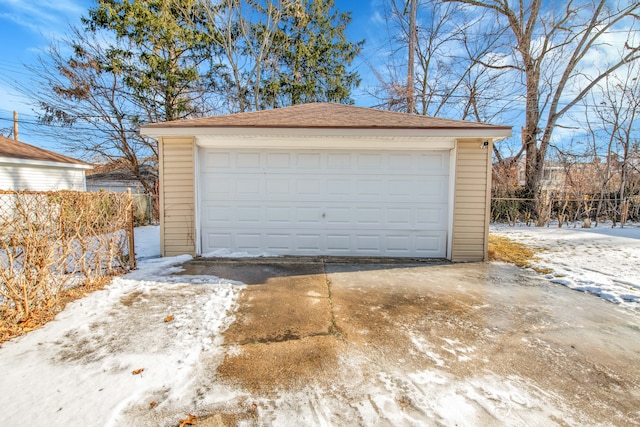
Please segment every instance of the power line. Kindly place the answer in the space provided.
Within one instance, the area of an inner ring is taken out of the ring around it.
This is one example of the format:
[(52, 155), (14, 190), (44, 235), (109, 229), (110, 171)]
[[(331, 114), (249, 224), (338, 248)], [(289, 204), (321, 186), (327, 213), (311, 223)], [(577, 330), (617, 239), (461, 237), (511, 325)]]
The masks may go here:
[[(524, 95), (516, 95), (512, 97), (491, 96), (491, 95), (484, 96), (480, 95), (473, 96), (478, 100), (486, 102), (489, 101), (495, 101), (507, 104), (516, 104), (520, 103), (524, 104), (526, 101)], [(430, 98), (434, 99), (445, 98), (456, 100), (456, 102), (469, 99), (469, 95), (465, 94), (459, 94), (443, 92), (433, 92), (425, 94), (425, 98)], [(73, 118), (80, 120), (96, 120), (105, 119), (120, 120), (121, 118), (115, 116), (95, 115), (81, 115)], [(607, 105), (596, 103), (586, 102), (583, 100), (573, 106), (576, 109), (581, 108), (607, 108)], [(21, 113), (21, 116), (33, 117), (33, 124), (56, 127), (59, 125), (42, 123), (39, 122), (40, 116), (35, 114), (25, 113)], [(568, 106), (571, 103), (568, 101), (559, 101), (558, 107)], [(509, 108), (515, 112), (523, 112), (528, 111), (524, 108)], [(13, 111), (0, 108), (0, 112), (11, 114)], [(547, 108), (546, 106), (537, 111), (543, 111)], [(0, 118), (0, 120), (13, 120), (11, 119), (4, 119)], [(423, 98), (418, 96), (417, 99)], [(454, 102), (447, 104), (454, 104)]]
[[(25, 125), (45, 127), (51, 128), (66, 129), (74, 131), (83, 131), (98, 132), (102, 130), (98, 127), (93, 127), (95, 128), (70, 125), (66, 126), (61, 125), (49, 124), (31, 120), (19, 120), (20, 124), (25, 124)], [(130, 133), (137, 133), (139, 129), (124, 129), (125, 132)], [(9, 119), (0, 117), (0, 121), (13, 122), (13, 118)]]

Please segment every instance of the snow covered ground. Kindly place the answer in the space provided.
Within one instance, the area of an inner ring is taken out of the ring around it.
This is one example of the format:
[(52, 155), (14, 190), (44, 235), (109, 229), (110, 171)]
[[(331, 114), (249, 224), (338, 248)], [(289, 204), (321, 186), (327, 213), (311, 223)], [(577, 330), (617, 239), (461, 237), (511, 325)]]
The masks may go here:
[[(177, 425), (177, 413), (184, 419), (193, 408), (205, 408), (227, 402), (241, 402), (248, 397), (239, 391), (211, 380), (212, 374), (228, 350), (223, 347), (221, 334), (233, 320), (237, 297), (244, 284), (209, 276), (170, 276), (189, 256), (159, 258), (158, 227), (149, 226), (136, 229), (136, 252), (139, 258), (139, 269), (116, 279), (106, 288), (71, 304), (54, 320), (40, 329), (0, 346), (0, 425), (59, 426), (127, 426), (131, 420), (146, 420), (135, 425)], [(555, 273), (547, 275), (550, 281), (595, 294), (628, 308), (638, 309), (640, 292), (640, 228), (610, 229), (573, 229), (510, 227), (494, 226), (492, 231), (540, 249), (538, 266), (552, 269)], [(375, 401), (362, 400), (362, 414), (371, 405), (387, 411), (390, 419), (397, 415), (400, 424), (414, 424), (403, 411), (398, 396), (423, 399), (441, 425), (473, 425), (479, 420), (468, 402), (473, 401), (493, 417), (503, 411), (512, 416), (510, 425), (543, 424), (564, 415), (545, 403), (545, 393), (528, 386), (519, 378), (499, 378), (479, 373), (466, 383), (457, 382), (436, 368), (412, 379), (415, 384), (424, 384), (424, 389), (398, 392), (396, 385), (407, 381), (400, 373), (385, 390), (380, 389)], [(310, 396), (294, 395), (281, 405), (281, 411), (272, 416), (283, 426), (301, 416), (312, 426), (320, 413), (345, 404), (339, 400), (329, 401), (311, 387)], [(385, 385), (392, 374), (381, 372), (380, 377)], [(526, 408), (521, 415), (511, 409), (516, 407)], [(371, 418), (369, 425), (379, 425), (378, 420)], [(304, 401), (315, 405), (295, 405)]]
[(491, 233), (509, 238), (535, 249), (538, 260), (534, 263), (533, 267), (553, 271), (545, 276), (551, 282), (566, 286), (575, 290), (590, 293), (629, 309), (640, 310), (640, 226), (636, 224), (628, 224), (623, 228), (617, 227), (613, 228), (610, 224), (600, 224), (597, 228), (561, 227), (531, 227), (521, 224), (513, 227), (501, 224), (491, 226)]
[[(210, 276), (169, 276), (180, 264), (192, 258), (187, 255), (159, 259), (159, 227), (150, 226), (136, 229), (136, 252), (139, 258), (139, 269), (116, 279), (104, 289), (72, 303), (54, 320), (42, 328), (3, 345), (0, 349), (0, 425), (59, 426), (119, 426), (123, 411), (144, 397), (146, 405), (188, 401), (198, 389), (191, 386), (204, 352), (210, 358), (223, 357), (221, 333), (234, 318), (232, 314), (237, 294), (244, 285)], [(114, 324), (127, 326), (124, 330), (112, 328)]]

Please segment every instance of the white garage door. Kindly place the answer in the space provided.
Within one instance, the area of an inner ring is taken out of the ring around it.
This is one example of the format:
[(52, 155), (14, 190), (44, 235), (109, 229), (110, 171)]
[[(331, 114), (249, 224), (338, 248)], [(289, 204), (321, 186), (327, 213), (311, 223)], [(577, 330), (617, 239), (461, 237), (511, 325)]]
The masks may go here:
[(203, 254), (220, 249), (227, 249), (257, 254), (383, 256), (412, 257), (445, 257), (447, 240), (449, 151), (344, 151), (224, 150), (201, 148), (199, 153), (200, 191), (201, 250)]

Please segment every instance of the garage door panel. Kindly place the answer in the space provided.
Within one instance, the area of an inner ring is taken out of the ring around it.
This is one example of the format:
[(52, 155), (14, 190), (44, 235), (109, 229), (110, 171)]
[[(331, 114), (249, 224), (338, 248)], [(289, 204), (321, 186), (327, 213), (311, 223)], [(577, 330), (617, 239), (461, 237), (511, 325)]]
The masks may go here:
[(448, 153), (438, 153), (431, 152), (427, 153), (396, 153), (388, 155), (388, 160), (387, 164), (389, 169), (394, 170), (402, 169), (425, 174), (429, 174), (448, 173), (449, 166)]
[(304, 232), (302, 233), (296, 233), (294, 236), (294, 240), (295, 242), (294, 247), (299, 251), (309, 252), (316, 253), (322, 251), (323, 247), (322, 243), (324, 237), (319, 233), (314, 233)]
[(266, 208), (266, 220), (267, 224), (287, 225), (291, 223), (292, 219), (291, 213), (291, 209), (285, 206), (280, 207), (270, 207)]
[(217, 233), (207, 232), (203, 237), (203, 248), (207, 248), (202, 252), (205, 253), (218, 249), (234, 248), (235, 244), (233, 236), (229, 233)]
[[(245, 199), (270, 201), (287, 200), (294, 198), (311, 198), (315, 200), (344, 200), (351, 201), (355, 198), (383, 203), (401, 201), (414, 202), (416, 196), (429, 197), (431, 201), (447, 202), (448, 194), (448, 178), (443, 176), (428, 177), (414, 177), (383, 179), (376, 178), (358, 179), (345, 175), (339, 176), (333, 176), (329, 179), (316, 177), (310, 178), (303, 176), (291, 177), (256, 175), (245, 174), (238, 178), (233, 175), (213, 174), (202, 174), (202, 194), (223, 196), (230, 200), (241, 200)], [(424, 181), (423, 185), (418, 186), (416, 182)]]
[(326, 182), (326, 192), (328, 197), (332, 198), (337, 196), (340, 197), (350, 196), (352, 192), (352, 181), (348, 178), (344, 178), (340, 179), (328, 179)]
[(380, 171), (383, 167), (383, 155), (378, 153), (374, 154), (367, 154), (366, 153), (357, 155), (357, 170), (370, 172), (373, 171)]
[(253, 233), (239, 232), (235, 234), (236, 244), (237, 249), (245, 251), (260, 251), (263, 246), (262, 242), (261, 233)]
[(273, 249), (270, 250), (285, 252), (292, 247), (292, 235), (285, 233), (268, 233), (265, 235), (266, 243), (266, 247)]
[(326, 209), (325, 217), (327, 225), (331, 226), (340, 225), (351, 225), (353, 221), (353, 217), (351, 209), (340, 206), (333, 206)]
[(274, 177), (270, 177), (266, 179), (266, 189), (268, 194), (273, 195), (287, 195), (287, 196), (291, 194), (291, 183), (289, 179), (283, 178)]
[(390, 251), (400, 252), (405, 253), (409, 253), (412, 244), (410, 236), (404, 235), (390, 235), (387, 239), (387, 249)]
[(326, 156), (326, 165), (327, 169), (332, 170), (352, 170), (352, 163), (353, 155), (350, 153), (328, 153)]
[(254, 168), (285, 169), (287, 173), (291, 171), (303, 172), (309, 169), (349, 170), (356, 173), (361, 170), (367, 174), (376, 171), (382, 175), (389, 171), (393, 173), (402, 170), (426, 175), (449, 174), (449, 157), (448, 152), (401, 152), (397, 153), (377, 152), (339, 152), (307, 151), (303, 152), (263, 151), (248, 151), (201, 150), (201, 164), (206, 167), (203, 171), (214, 169), (228, 169), (233, 172), (238, 169)]
[(412, 224), (412, 209), (408, 208), (389, 208), (386, 210), (387, 216), (387, 224), (392, 225), (398, 225), (407, 226)]
[(355, 218), (355, 224), (369, 227), (373, 224), (380, 224), (384, 223), (382, 218), (381, 209), (376, 207), (369, 208), (357, 208), (354, 210)]
[(338, 255), (342, 254), (344, 255), (348, 255), (352, 249), (351, 237), (349, 233), (332, 233), (327, 235), (326, 240), (326, 244), (327, 252), (333, 254)]
[(244, 196), (248, 195), (252, 196), (263, 194), (262, 188), (261, 181), (258, 177), (244, 177), (236, 179), (236, 193), (240, 196)]
[(306, 195), (318, 196), (322, 194), (324, 189), (323, 182), (319, 179), (310, 179), (299, 179), (296, 183), (297, 195), (305, 196)]
[(295, 215), (293, 221), (291, 225), (295, 226), (297, 222), (301, 226), (307, 225), (313, 227), (318, 227), (322, 225), (322, 208), (319, 206), (310, 206), (308, 207), (300, 207), (294, 208)]
[(240, 169), (255, 169), (261, 167), (261, 153), (257, 152), (253, 152), (251, 153), (238, 153), (236, 159), (236, 167)]
[(213, 152), (209, 151), (204, 153), (203, 157), (205, 170), (208, 170), (212, 168), (219, 169), (225, 169), (230, 168), (231, 164), (232, 153), (224, 152)]
[(411, 256), (422, 257), (442, 257), (445, 232), (411, 232), (403, 230), (389, 231), (370, 230), (359, 232), (347, 230), (342, 233), (329, 233), (311, 232), (299, 229), (286, 232), (247, 232), (232, 228), (226, 233), (212, 233), (205, 236), (204, 241), (211, 246), (205, 253), (218, 249), (230, 249), (255, 253), (268, 253), (276, 255), (296, 254), (303, 255), (369, 255), (373, 256), (380, 255), (407, 257)]
[(412, 188), (415, 180), (409, 179), (395, 179), (387, 182), (388, 189), (387, 190), (387, 195), (391, 197), (410, 197), (414, 195)]
[(239, 224), (243, 224), (246, 226), (253, 224), (254, 225), (258, 225), (262, 224), (263, 216), (262, 210), (261, 206), (247, 206), (236, 209), (236, 219)]
[(266, 157), (266, 164), (269, 169), (289, 169), (291, 166), (291, 155), (288, 153), (277, 152), (279, 153), (268, 153)]
[(438, 176), (436, 177), (430, 177), (426, 183), (418, 189), (414, 194), (424, 197), (431, 198), (428, 200), (446, 201), (448, 192), (448, 179), (445, 177)]
[(449, 159), (448, 154), (442, 153), (438, 155), (421, 155), (414, 160), (419, 164), (415, 165), (417, 170), (433, 171), (431, 173), (436, 173), (440, 171), (448, 173), (449, 163)]
[(327, 230), (347, 228), (352, 229), (368, 229), (373, 225), (382, 229), (436, 230), (445, 229), (447, 224), (446, 204), (434, 205), (427, 208), (416, 208), (415, 206), (395, 207), (380, 206), (376, 203), (363, 204), (359, 207), (347, 208), (340, 204), (293, 207), (287, 202), (273, 203), (267, 207), (251, 202), (231, 204), (222, 202), (216, 206), (209, 203), (203, 210), (202, 226), (227, 227), (241, 226), (246, 227), (253, 226), (257, 228), (272, 227), (310, 228), (321, 227)]
[(446, 226), (447, 220), (446, 210), (444, 206), (440, 206), (438, 207), (434, 206), (430, 208), (416, 209), (416, 218), (415, 225), (419, 227), (425, 227), (436, 228), (441, 229)]
[(448, 152), (400, 152), (292, 151), (240, 151), (200, 149), (201, 187), (201, 240), (203, 254), (221, 248), (256, 253), (315, 255), (370, 255), (444, 257), (446, 253), (448, 206)]
[(209, 194), (209, 197), (213, 196), (217, 196), (227, 198), (231, 193), (231, 181), (229, 177), (223, 176), (219, 176), (215, 177), (207, 175), (203, 175), (200, 183), (202, 194)]
[(356, 189), (355, 196), (363, 196), (368, 197), (372, 196), (379, 197), (384, 195), (383, 186), (383, 181), (375, 179), (361, 179), (357, 184)]
[(366, 255), (375, 253), (379, 253), (381, 250), (381, 236), (377, 233), (373, 233), (369, 234), (357, 234), (355, 237), (355, 248), (357, 252), (360, 252)]
[(221, 226), (227, 223), (231, 215), (235, 215), (234, 210), (231, 206), (227, 205), (226, 206), (221, 204), (216, 205), (209, 202), (207, 205), (202, 208), (202, 219), (201, 217), (203, 227)]
[(444, 245), (445, 239), (443, 234), (432, 234), (430, 235), (422, 235), (416, 236), (415, 240), (416, 248), (415, 253), (420, 256), (427, 257), (439, 257), (442, 252), (447, 250)]
[(297, 169), (302, 170), (317, 170), (321, 169), (322, 163), (321, 153), (300, 153), (294, 157)]

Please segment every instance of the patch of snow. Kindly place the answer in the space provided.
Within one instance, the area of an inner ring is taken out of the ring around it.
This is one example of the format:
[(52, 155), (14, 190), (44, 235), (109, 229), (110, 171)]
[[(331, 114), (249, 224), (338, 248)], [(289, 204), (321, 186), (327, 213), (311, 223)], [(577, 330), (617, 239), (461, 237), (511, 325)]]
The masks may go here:
[[(72, 425), (123, 425), (123, 416), (137, 406), (142, 405), (148, 411), (153, 401), (159, 415), (168, 411), (173, 414), (190, 410), (198, 388), (192, 384), (203, 359), (211, 360), (214, 369), (224, 356), (221, 334), (233, 320), (237, 295), (242, 286), (237, 283), (211, 276), (168, 276), (176, 265), (192, 258), (185, 255), (176, 257), (142, 260), (137, 270), (115, 279), (104, 289), (72, 303), (51, 322), (39, 329), (2, 345), (0, 349), (0, 401), (2, 425), (17, 425), (25, 423), (31, 426)], [(147, 425), (173, 424), (175, 419), (153, 421)]]
[(611, 223), (606, 223), (594, 228), (580, 228), (576, 225), (560, 228), (556, 226), (538, 227), (531, 227), (521, 224), (510, 226), (503, 224), (492, 224), (490, 233), (509, 238), (535, 249), (538, 260), (532, 267), (542, 271), (551, 270), (544, 277), (553, 282), (575, 290), (592, 294), (631, 310), (640, 310), (640, 226), (636, 224), (627, 224), (623, 227), (612, 227)]
[(150, 226), (135, 227), (134, 232), (135, 252), (138, 260), (160, 257), (160, 229), (159, 225), (148, 225)]
[(426, 342), (425, 338), (410, 332), (409, 336), (410, 336), (411, 341), (418, 351), (418, 352), (423, 354), (429, 358), (433, 360), (436, 366), (445, 366), (445, 362), (439, 357), (439, 355), (430, 350), (434, 347), (430, 343)]
[(260, 253), (254, 254), (246, 252), (235, 252), (228, 249), (219, 249), (214, 251), (203, 254), (202, 256), (206, 258), (216, 258), (214, 257), (223, 258), (250, 258), (267, 257), (271, 257), (278, 256), (273, 254), (265, 253)]
[[(525, 380), (516, 377), (504, 378), (491, 375), (472, 376), (464, 381), (460, 381), (445, 371), (436, 369), (408, 373), (381, 373), (379, 377), (383, 386), (371, 391), (377, 407), (384, 408), (382, 416), (394, 425), (421, 425), (420, 419), (431, 418), (435, 425), (457, 425), (462, 426), (485, 425), (545, 425), (555, 416), (561, 415), (566, 421), (568, 414), (561, 414), (545, 402), (548, 396), (538, 390), (527, 385)], [(422, 413), (418, 419), (412, 418), (405, 405)]]
[[(326, 387), (310, 384), (297, 392), (279, 391), (274, 397), (253, 399), (233, 386), (217, 382), (215, 372), (225, 356), (240, 353), (239, 347), (224, 348), (222, 333), (232, 321), (242, 284), (212, 276), (171, 276), (190, 255), (159, 259), (158, 227), (144, 227), (136, 230), (136, 252), (140, 258), (139, 269), (114, 280), (104, 289), (72, 303), (48, 325), (0, 346), (0, 420), (2, 425), (57, 426), (102, 425), (172, 426), (189, 413), (206, 413), (213, 408), (242, 406), (247, 400), (254, 405), (263, 425), (462, 425), (549, 425), (560, 419), (570, 425), (579, 425), (570, 415), (555, 406), (556, 398), (518, 377), (501, 377), (486, 373), (477, 373), (461, 379), (446, 371), (444, 358), (451, 354), (460, 361), (468, 361), (476, 349), (455, 339), (440, 338), (437, 345), (448, 354), (439, 356), (436, 344), (416, 333), (410, 334), (415, 350), (435, 363), (431, 370), (382, 370), (374, 375), (363, 375), (363, 367), (369, 362), (351, 354), (340, 363), (339, 381)], [(577, 257), (579, 262), (556, 255), (547, 257), (546, 264), (575, 275), (560, 279), (555, 272), (549, 280), (567, 280), (567, 287), (586, 275), (584, 266), (602, 272), (599, 265), (587, 265), (591, 259), (583, 254)], [(525, 229), (519, 230), (521, 241), (552, 245), (560, 238), (552, 233), (545, 237)], [(593, 288), (627, 301), (637, 297), (635, 292), (610, 292), (602, 286), (590, 284)], [(625, 284), (636, 284), (639, 276), (631, 267), (623, 267)], [(604, 257), (621, 243), (615, 242), (595, 252), (596, 257)], [(562, 239), (575, 242), (574, 234), (563, 234)], [(509, 237), (510, 230), (497, 230)], [(570, 244), (563, 244), (571, 256)], [(616, 239), (629, 239), (621, 236), (607, 236)], [(227, 251), (233, 258), (241, 255)], [(217, 251), (212, 256), (225, 256)]]

